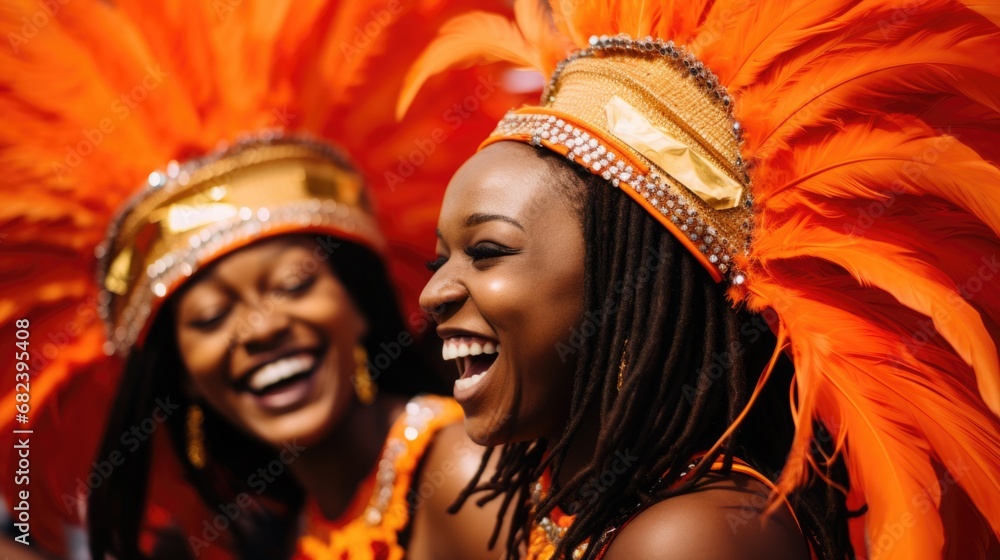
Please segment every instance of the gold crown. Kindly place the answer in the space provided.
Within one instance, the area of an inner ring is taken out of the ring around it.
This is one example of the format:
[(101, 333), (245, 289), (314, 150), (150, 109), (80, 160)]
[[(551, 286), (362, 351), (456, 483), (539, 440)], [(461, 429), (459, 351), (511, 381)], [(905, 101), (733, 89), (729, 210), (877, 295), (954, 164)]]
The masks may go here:
[(98, 259), (99, 308), (109, 333), (105, 352), (125, 355), (133, 344), (141, 344), (144, 334), (162, 302), (203, 266), (224, 255), (260, 239), (296, 232), (329, 233), (364, 245), (381, 254), (385, 245), (374, 219), (362, 176), (345, 156), (331, 146), (308, 139), (277, 138), (245, 141), (206, 157), (183, 163), (171, 162), (164, 171), (151, 172), (147, 182), (111, 222), (105, 241), (94, 251)]
[(558, 65), (542, 97), (542, 105), (510, 111), (482, 146), (502, 140), (517, 140), (554, 150), (622, 189), (672, 232), (696, 257), (717, 281), (727, 278), (739, 285), (746, 279), (738, 264), (748, 252), (753, 226), (752, 202), (749, 179), (740, 154), (741, 127), (732, 115), (733, 102), (717, 78), (683, 47), (651, 38), (640, 40), (623, 35), (590, 38), (591, 47), (576, 52)]

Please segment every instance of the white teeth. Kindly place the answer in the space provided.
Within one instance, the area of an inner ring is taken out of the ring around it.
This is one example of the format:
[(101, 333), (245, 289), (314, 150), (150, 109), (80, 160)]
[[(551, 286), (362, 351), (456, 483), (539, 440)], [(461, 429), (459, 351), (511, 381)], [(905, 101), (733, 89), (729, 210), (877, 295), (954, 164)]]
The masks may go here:
[(470, 341), (468, 337), (464, 338), (458, 337), (446, 339), (442, 347), (442, 359), (446, 361), (455, 359), (460, 357), (473, 356), (484, 354), (489, 355), (499, 353), (500, 349), (500, 344), (480, 339), (474, 339)]
[(315, 357), (309, 354), (300, 354), (294, 356), (283, 358), (270, 363), (262, 367), (253, 373), (247, 384), (251, 390), (260, 391), (273, 384), (310, 370), (315, 365)]
[(457, 379), (455, 382), (455, 386), (459, 389), (465, 390), (474, 386), (480, 382), (486, 375), (486, 372), (481, 372), (483, 373), (476, 374), (466, 378)]

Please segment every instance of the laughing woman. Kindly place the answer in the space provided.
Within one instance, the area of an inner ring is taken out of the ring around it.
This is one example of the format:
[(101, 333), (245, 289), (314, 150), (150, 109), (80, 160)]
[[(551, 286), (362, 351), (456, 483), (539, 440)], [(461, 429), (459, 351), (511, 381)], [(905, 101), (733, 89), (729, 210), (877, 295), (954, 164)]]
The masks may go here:
[(1000, 43), (994, 7), (931, 1), (902, 19), (894, 2), (718, 2), (552, 1), (549, 6), (518, 0), (516, 24), (480, 12), (451, 20), (413, 69), (401, 106), (432, 73), (477, 61), (530, 65), (550, 78), (540, 105), (513, 110), (451, 180), (441, 209), (434, 274), (421, 297), (462, 377), (454, 387), (473, 441), (500, 448), (497, 473), (469, 487), (515, 512), (506, 554), (512, 558), (703, 559), (766, 558), (996, 558), (1000, 523), (1000, 379), (996, 347), (1000, 291), (967, 288), (1000, 244), (1000, 195), (984, 186), (1000, 183), (1000, 75), (994, 62)]
[[(411, 239), (429, 235), (444, 181), (458, 165), (454, 157), (489, 129), (482, 111), (465, 115), (460, 129), (448, 127), (452, 102), (442, 95), (427, 95), (420, 114), (396, 125), (390, 101), (398, 92), (405, 69), (434, 32), (427, 25), (461, 7), (419, 2), (388, 8), (381, 2), (109, 2), (87, 0), (66, 5), (33, 41), (0, 54), (0, 106), (6, 126), (0, 137), (5, 193), (13, 201), (0, 216), (5, 252), (21, 257), (16, 274), (4, 275), (3, 326), (25, 316), (35, 341), (69, 339), (46, 367), (33, 372), (32, 427), (52, 434), (32, 449), (33, 542), (54, 553), (81, 554), (72, 543), (88, 542), (78, 529), (59, 525), (68, 512), (86, 521), (92, 558), (273, 558), (433, 559), (493, 557), (485, 548), (494, 512), (476, 509), (455, 517), (445, 511), (478, 468), (482, 452), (466, 438), (454, 400), (428, 395), (441, 384), (417, 353), (412, 331), (425, 331), (424, 315), (412, 312), (405, 324), (392, 279), (401, 279), (403, 294), (424, 283)], [(450, 149), (420, 155), (420, 170), (400, 171), (401, 152), (409, 153), (414, 139), (437, 138), (446, 129)], [(35, 4), (10, 2), (0, 19), (6, 37), (39, 10)], [(446, 85), (451, 90), (475, 89), (481, 74), (473, 71)], [(109, 405), (102, 395), (111, 384), (117, 391)], [(99, 282), (91, 281), (95, 253)], [(358, 36), (377, 23), (378, 34)]]

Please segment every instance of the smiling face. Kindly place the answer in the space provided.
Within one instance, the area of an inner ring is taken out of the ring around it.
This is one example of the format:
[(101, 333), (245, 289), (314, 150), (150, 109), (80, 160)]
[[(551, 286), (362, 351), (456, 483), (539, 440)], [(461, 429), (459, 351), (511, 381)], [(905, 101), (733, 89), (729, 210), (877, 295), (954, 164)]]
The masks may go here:
[(421, 306), (435, 317), (443, 344), (443, 358), (456, 360), (461, 378), (456, 382), (454, 394), (466, 413), (466, 427), (471, 439), (485, 446), (558, 434), (568, 417), (575, 354), (559, 351), (582, 317), (584, 244), (579, 215), (555, 181), (553, 166), (528, 145), (505, 141), (486, 148), (467, 161), (450, 182), (441, 209), (435, 273), (420, 297)]
[(236, 427), (274, 446), (295, 439), (306, 445), (325, 436), (347, 410), (354, 396), (350, 380), (356, 366), (353, 351), (367, 329), (366, 322), (326, 261), (317, 257), (317, 243), (308, 237), (285, 236), (267, 240), (232, 253), (201, 272), (173, 300), (174, 322), (179, 349), (189, 377), (188, 390)]

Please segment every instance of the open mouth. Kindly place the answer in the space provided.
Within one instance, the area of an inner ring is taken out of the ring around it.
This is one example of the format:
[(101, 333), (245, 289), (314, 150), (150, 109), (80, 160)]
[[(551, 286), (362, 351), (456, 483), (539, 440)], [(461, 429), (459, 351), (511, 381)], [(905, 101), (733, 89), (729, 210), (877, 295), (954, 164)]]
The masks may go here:
[(499, 342), (484, 338), (472, 336), (461, 336), (444, 339), (442, 350), (442, 358), (446, 361), (455, 359), (460, 378), (455, 381), (455, 387), (460, 390), (467, 390), (479, 384), (488, 375), (490, 368), (497, 359), (501, 349)]
[(303, 352), (275, 360), (262, 366), (250, 374), (243, 382), (244, 386), (252, 393), (261, 396), (275, 391), (279, 391), (283, 388), (300, 381), (313, 374), (319, 359), (312, 353)]

